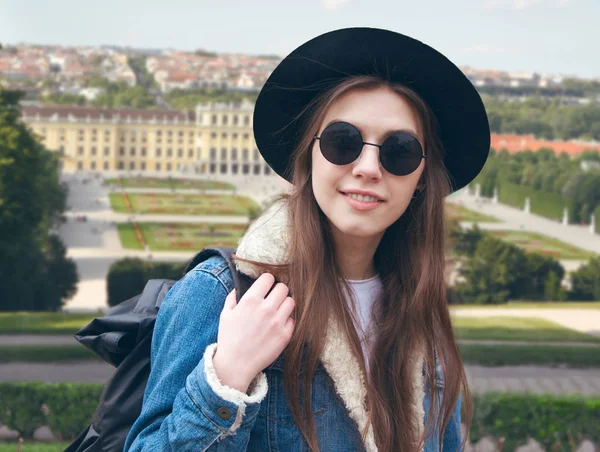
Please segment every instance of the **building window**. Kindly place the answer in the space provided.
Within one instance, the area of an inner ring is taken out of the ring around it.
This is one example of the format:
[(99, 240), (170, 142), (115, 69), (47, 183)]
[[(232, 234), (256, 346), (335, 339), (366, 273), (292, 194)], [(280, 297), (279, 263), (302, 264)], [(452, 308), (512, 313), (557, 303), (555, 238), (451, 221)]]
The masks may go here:
[(214, 139), (218, 138), (217, 137), (217, 133), (216, 132), (212, 132), (211, 134), (211, 138)]
[(65, 141), (65, 137), (64, 136), (60, 136), (60, 141), (63, 142)]
[(167, 132), (167, 136), (170, 137), (172, 136), (172, 130), (168, 130)]
[(84, 136), (80, 134), (78, 139), (79, 139), (80, 142), (84, 141)]
[(211, 161), (215, 161), (217, 157), (217, 149), (215, 148), (211, 148), (210, 151), (210, 159)]
[(103, 168), (105, 169), (103, 170), (108, 170), (109, 168), (109, 162), (104, 162)]
[(179, 131), (178, 133), (179, 137), (183, 137), (184, 136), (184, 132), (183, 131)]
[(264, 175), (269, 175), (271, 172), (270, 166), (266, 165), (264, 167)]
[(249, 174), (249, 170), (250, 166), (249, 164), (243, 164), (242, 169), (242, 173), (245, 174)]
[(156, 133), (157, 136), (161, 136), (162, 134), (162, 130), (157, 130)]
[(183, 157), (183, 149), (179, 148), (181, 149), (178, 149), (178, 156), (179, 158)]
[(124, 156), (125, 154), (125, 149), (124, 147), (120, 147), (119, 154), (120, 156)]
[(210, 174), (214, 174), (216, 171), (216, 165), (215, 163), (211, 163), (209, 166), (209, 170)]
[(212, 115), (211, 120), (212, 125), (216, 125), (217, 123), (217, 115)]
[(234, 139), (234, 140), (238, 138), (238, 134), (236, 133), (232, 133), (232, 139)]
[(223, 138), (221, 139), (226, 139), (228, 135), (226, 132), (223, 132), (221, 136)]
[(161, 171), (161, 163), (156, 163), (155, 166), (155, 170), (157, 171)]
[(220, 166), (220, 173), (223, 174), (227, 174), (227, 164), (223, 163)]
[(226, 148), (222, 148), (221, 151), (221, 160), (226, 160), (227, 156), (227, 152)]
[(110, 133), (111, 133), (109, 129), (105, 129), (104, 133), (106, 134), (104, 135), (110, 135)]
[(246, 140), (249, 138), (249, 134), (247, 133), (246, 132), (243, 136), (243, 139)]
[(105, 147), (104, 150), (104, 156), (109, 156), (110, 152), (110, 148), (109, 147)]
[(238, 159), (238, 152), (237, 148), (233, 148), (231, 154), (231, 159), (235, 161), (236, 160)]
[(243, 161), (248, 161), (249, 150), (247, 149), (243, 149), (242, 153), (242, 157)]
[(238, 125), (238, 115), (234, 115), (233, 118), (233, 125)]
[(64, 146), (62, 144), (59, 148), (59, 155), (63, 156), (65, 152)]
[(135, 147), (131, 147), (130, 151), (130, 155), (133, 156), (137, 155), (136, 154), (136, 149)]
[(83, 162), (79, 161), (77, 164), (77, 168), (78, 170), (82, 170), (83, 168)]
[(227, 115), (223, 115), (222, 122), (223, 125), (227, 125), (228, 123), (228, 117)]
[(259, 161), (259, 153), (258, 149), (254, 149), (254, 153), (253, 151), (254, 157), (254, 161)]
[[(83, 146), (79, 146), (78, 149), (78, 155), (83, 155), (84, 151), (84, 150)], [(61, 147), (62, 149), (62, 146)]]
[(125, 141), (125, 136), (121, 136), (121, 140), (120, 138), (121, 143), (124, 143)]
[(166, 168), (167, 171), (171, 171), (172, 167), (171, 163), (167, 163)]
[(146, 170), (146, 164), (145, 162), (141, 162), (141, 170)]
[(232, 167), (232, 173), (234, 174), (238, 174), (238, 164), (233, 164)]
[(141, 149), (141, 156), (146, 156), (146, 149), (147, 148), (143, 147)]
[(172, 154), (172, 149), (170, 148), (168, 149), (167, 150), (167, 157), (172, 157), (173, 153)]
[(129, 167), (130, 170), (134, 170), (135, 168), (135, 162), (130, 162)]
[(250, 117), (246, 115), (244, 118), (244, 125), (247, 126), (250, 124)]
[(188, 148), (188, 158), (193, 158), (194, 154), (194, 150), (190, 148), (189, 150)]
[(162, 151), (161, 153), (161, 148), (156, 148), (156, 149), (155, 153), (156, 157), (161, 157)]
[(97, 151), (95, 146), (94, 145), (91, 149), (91, 155), (94, 156), (95, 156)]
[(256, 175), (260, 175), (260, 169), (261, 169), (260, 165), (254, 165), (253, 174)]
[(120, 163), (119, 161), (119, 166), (118, 164), (119, 169), (124, 169), (124, 162), (121, 161)]
[(91, 169), (94, 170), (96, 169), (96, 163), (97, 162), (93, 161), (91, 163)]

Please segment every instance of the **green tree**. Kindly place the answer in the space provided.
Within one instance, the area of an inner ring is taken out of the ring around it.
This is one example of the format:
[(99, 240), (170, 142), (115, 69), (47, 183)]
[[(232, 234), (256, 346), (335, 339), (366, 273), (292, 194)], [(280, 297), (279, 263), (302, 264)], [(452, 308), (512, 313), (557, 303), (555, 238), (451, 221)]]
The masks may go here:
[(20, 118), (19, 102), (23, 93), (0, 89), (0, 256), (0, 275), (0, 310), (56, 310), (74, 292), (77, 279), (73, 261), (66, 258), (64, 248), (57, 237), (50, 234), (51, 228), (61, 223), (61, 213), (65, 210), (66, 190), (60, 184), (58, 178), (58, 160), (57, 155), (46, 150), (36, 139)]
[(490, 236), (486, 236), (478, 242), (474, 255), (464, 261), (459, 271), (460, 275), (464, 278), (464, 282), (458, 283), (457, 288), (461, 298), (467, 303), (476, 304), (500, 304), (509, 300), (516, 285), (525, 273), (527, 260), (524, 251), (514, 245), (506, 243)]
[(583, 265), (577, 270), (571, 273), (571, 281), (572, 285), (571, 290), (569, 293), (569, 299), (574, 300), (582, 300), (586, 301), (593, 300), (600, 300), (600, 257), (591, 258), (587, 264)]

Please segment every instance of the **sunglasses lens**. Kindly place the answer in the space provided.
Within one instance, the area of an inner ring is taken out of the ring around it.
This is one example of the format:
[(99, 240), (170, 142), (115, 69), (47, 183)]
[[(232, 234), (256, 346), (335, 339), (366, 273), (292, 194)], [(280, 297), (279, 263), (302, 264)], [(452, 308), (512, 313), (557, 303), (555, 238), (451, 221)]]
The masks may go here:
[(422, 148), (418, 140), (414, 137), (406, 133), (398, 132), (388, 137), (384, 142), (381, 149), (381, 161), (384, 168), (392, 174), (401, 176), (410, 174), (418, 168), (422, 159)]
[(351, 125), (346, 123), (339, 122), (331, 124), (321, 133), (320, 144), (321, 151), (323, 155), (329, 162), (339, 165), (345, 165), (354, 161), (360, 154), (362, 150), (362, 139), (359, 131)]

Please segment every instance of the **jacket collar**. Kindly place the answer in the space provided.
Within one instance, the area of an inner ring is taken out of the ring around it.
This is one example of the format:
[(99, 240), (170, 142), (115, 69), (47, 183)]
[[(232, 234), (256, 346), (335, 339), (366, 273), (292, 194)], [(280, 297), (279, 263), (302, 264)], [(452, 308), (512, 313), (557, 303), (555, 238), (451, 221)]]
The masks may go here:
[[(366, 387), (364, 377), (357, 361), (351, 351), (350, 344), (335, 320), (330, 320), (327, 332), (325, 345), (320, 359), (333, 382), (337, 392), (345, 404), (350, 416), (357, 424), (360, 431), (366, 426), (368, 417), (365, 406)], [(250, 225), (244, 236), (240, 239), (236, 253), (239, 257), (272, 264), (283, 264), (288, 238), (288, 215), (285, 201), (280, 201), (274, 204)], [(412, 404), (419, 434), (422, 433), (424, 422), (424, 411), (423, 407), (424, 389), (422, 374), (423, 362), (422, 354), (418, 354), (413, 369), (414, 399)], [(253, 278), (257, 278), (264, 272), (253, 265), (238, 261), (237, 269)], [(370, 426), (364, 445), (367, 452), (377, 452), (372, 430)]]

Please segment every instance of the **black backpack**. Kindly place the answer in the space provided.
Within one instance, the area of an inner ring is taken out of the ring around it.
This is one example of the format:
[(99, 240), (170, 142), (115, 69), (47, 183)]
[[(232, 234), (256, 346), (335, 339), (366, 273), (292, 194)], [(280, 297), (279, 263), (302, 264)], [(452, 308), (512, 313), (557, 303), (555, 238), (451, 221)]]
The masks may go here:
[[(76, 340), (107, 362), (114, 366), (116, 370), (105, 386), (91, 423), (64, 452), (122, 452), (126, 438), (133, 424), (141, 412), (143, 397), (150, 371), (150, 361), (151, 343), (156, 317), (162, 301), (167, 293), (177, 281), (166, 279), (154, 279), (147, 282), (142, 293), (109, 309), (104, 317), (94, 319), (75, 334)], [(232, 273), (238, 302), (254, 280), (237, 271), (231, 259), (234, 248), (207, 248), (198, 253), (186, 267), (184, 275), (200, 263), (213, 256), (221, 256), (227, 263)]]

